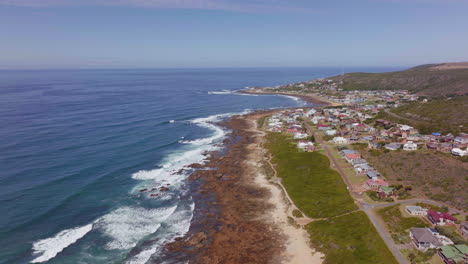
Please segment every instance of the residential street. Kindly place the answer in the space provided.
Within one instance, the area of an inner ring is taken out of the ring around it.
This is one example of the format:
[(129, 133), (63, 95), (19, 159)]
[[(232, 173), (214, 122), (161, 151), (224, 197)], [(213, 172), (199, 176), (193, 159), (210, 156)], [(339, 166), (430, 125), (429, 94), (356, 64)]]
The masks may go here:
[[(335, 169), (337, 170), (348, 187), (348, 190), (350, 194), (355, 200), (360, 209), (365, 212), (382, 238), (397, 260), (400, 264), (404, 264), (408, 263), (405, 257), (401, 253), (393, 241), (389, 236), (386, 231), (378, 221), (372, 211), (373, 206), (367, 203), (363, 202), (358, 202), (353, 192), (351, 192), (351, 184), (349, 180), (339, 164), (333, 156), (328, 146), (325, 144), (320, 136), (315, 136), (316, 142), (321, 144), (332, 164)], [(315, 135), (308, 124), (304, 121), (304, 125), (309, 134)], [(385, 203), (382, 207), (387, 206), (391, 204), (385, 205)]]

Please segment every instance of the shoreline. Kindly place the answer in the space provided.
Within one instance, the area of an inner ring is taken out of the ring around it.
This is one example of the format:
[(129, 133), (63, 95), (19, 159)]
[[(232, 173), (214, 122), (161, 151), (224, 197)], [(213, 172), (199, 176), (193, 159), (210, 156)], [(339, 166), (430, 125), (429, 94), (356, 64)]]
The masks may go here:
[(308, 103), (317, 104), (323, 106), (338, 106), (339, 104), (330, 101), (322, 97), (316, 95), (310, 94), (287, 93), (285, 92), (264, 92), (257, 90), (242, 90), (237, 92), (238, 93), (244, 94), (261, 95), (278, 95), (291, 96), (299, 98), (303, 100)]
[(267, 178), (266, 150), (262, 146), (264, 132), (257, 130), (257, 119), (281, 110), (262, 110), (244, 115), (232, 116), (220, 125), (232, 131), (224, 142), (225, 146), (224, 151), (212, 153), (205, 164), (193, 164), (189, 167), (197, 169), (190, 177), (196, 208), (189, 232), (184, 236), (165, 246), (164, 260), (175, 259), (179, 262), (198, 263), (298, 263), (307, 263), (318, 264), (322, 263), (322, 254), (314, 252), (310, 244), (307, 232), (303, 229), (295, 227), (288, 221), (290, 205), (282, 189)]

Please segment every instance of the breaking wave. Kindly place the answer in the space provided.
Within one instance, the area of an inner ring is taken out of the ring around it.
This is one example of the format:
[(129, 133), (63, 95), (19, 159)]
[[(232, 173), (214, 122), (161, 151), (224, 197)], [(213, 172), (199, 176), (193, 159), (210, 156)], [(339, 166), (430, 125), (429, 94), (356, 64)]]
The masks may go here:
[(64, 230), (60, 232), (53, 237), (44, 239), (38, 241), (33, 244), (33, 249), (34, 255), (40, 255), (31, 261), (31, 263), (38, 263), (47, 261), (55, 257), (59, 253), (69, 246), (73, 244), (77, 241), (83, 237), (92, 230), (93, 226), (92, 223), (84, 226), (80, 227)]

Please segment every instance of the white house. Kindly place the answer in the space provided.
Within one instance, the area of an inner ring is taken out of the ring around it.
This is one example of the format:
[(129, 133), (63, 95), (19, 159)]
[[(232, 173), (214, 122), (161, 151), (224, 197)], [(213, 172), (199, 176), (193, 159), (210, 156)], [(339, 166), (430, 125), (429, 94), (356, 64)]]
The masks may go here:
[(294, 139), (303, 139), (308, 137), (308, 134), (302, 133), (294, 133)]
[(297, 143), (298, 148), (305, 149), (309, 147), (315, 146), (314, 145), (314, 143), (310, 141), (304, 141), (302, 140)]
[(406, 210), (409, 214), (419, 216), (423, 216), (427, 215), (427, 212), (428, 210), (419, 206), (406, 206)]
[(314, 109), (312, 109), (308, 111), (306, 115), (309, 116), (309, 117), (314, 115), (317, 111)]
[(328, 129), (330, 130), (326, 130), (325, 133), (326, 135), (331, 136), (336, 135), (336, 133), (337, 131), (333, 129)]
[(410, 151), (417, 150), (417, 144), (413, 143), (415, 142), (409, 141), (407, 143), (403, 145), (403, 150), (408, 151)]
[(335, 137), (332, 139), (332, 143), (337, 144), (347, 144), (348, 142), (348, 140), (346, 138), (342, 137)]
[(466, 150), (462, 150), (459, 148), (453, 148), (451, 151), (452, 154), (456, 156), (460, 156), (462, 157), (466, 155), (467, 155), (467, 151)]

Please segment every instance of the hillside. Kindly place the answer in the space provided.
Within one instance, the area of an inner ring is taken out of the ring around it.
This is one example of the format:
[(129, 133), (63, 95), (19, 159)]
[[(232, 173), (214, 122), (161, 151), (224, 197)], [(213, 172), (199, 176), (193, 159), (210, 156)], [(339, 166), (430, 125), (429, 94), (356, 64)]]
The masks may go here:
[(345, 90), (408, 90), (418, 94), (433, 97), (457, 95), (464, 95), (468, 94), (468, 63), (445, 63), (443, 64), (431, 64), (419, 66), (402, 71), (381, 73), (363, 73), (361, 72), (351, 73), (329, 78), (337, 82), (343, 81), (341, 87)]
[(439, 132), (446, 133), (450, 132), (457, 134), (461, 132), (468, 133), (468, 115), (466, 114), (468, 107), (468, 96), (462, 96), (449, 99), (438, 99), (427, 102), (417, 102), (406, 104), (397, 108), (393, 109), (389, 112), (383, 112), (379, 114), (378, 118), (382, 118), (393, 121), (410, 125), (416, 128), (423, 133)]

